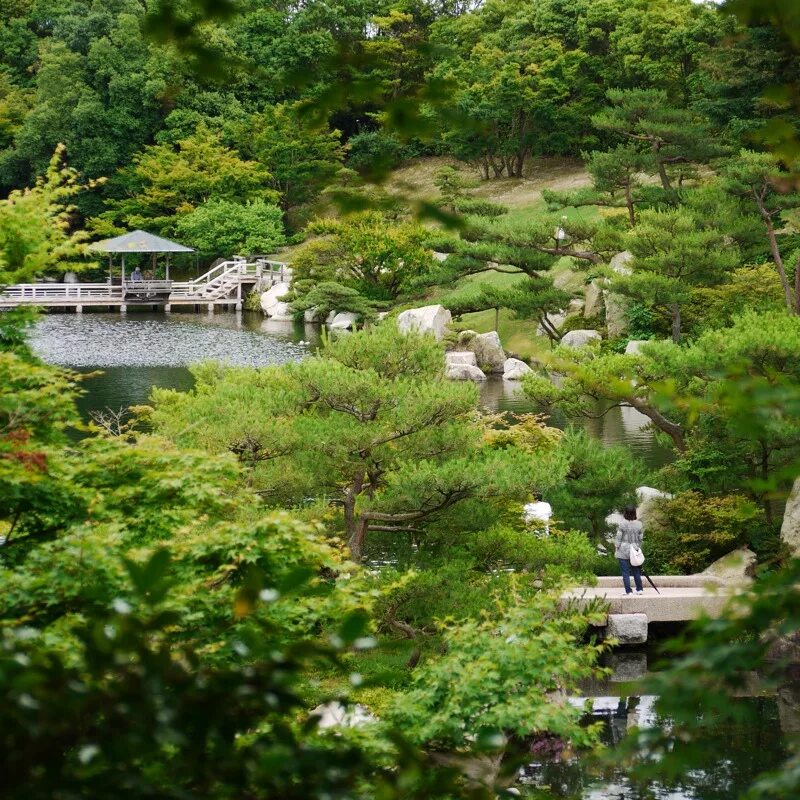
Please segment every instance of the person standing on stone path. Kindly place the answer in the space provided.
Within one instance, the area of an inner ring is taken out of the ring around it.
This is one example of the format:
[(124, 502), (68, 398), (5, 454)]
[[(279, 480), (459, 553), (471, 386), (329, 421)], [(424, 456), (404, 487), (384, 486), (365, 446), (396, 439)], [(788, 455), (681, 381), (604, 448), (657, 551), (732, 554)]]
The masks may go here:
[(641, 546), (643, 538), (643, 527), (642, 522), (638, 520), (635, 506), (627, 506), (623, 512), (624, 519), (618, 525), (615, 541), (615, 556), (618, 560), (622, 575), (626, 596), (632, 595), (632, 591), (630, 583), (631, 572), (634, 578), (636, 589), (636, 594), (643, 594), (643, 588), (641, 576), (641, 567), (632, 565), (630, 559), (631, 545)]

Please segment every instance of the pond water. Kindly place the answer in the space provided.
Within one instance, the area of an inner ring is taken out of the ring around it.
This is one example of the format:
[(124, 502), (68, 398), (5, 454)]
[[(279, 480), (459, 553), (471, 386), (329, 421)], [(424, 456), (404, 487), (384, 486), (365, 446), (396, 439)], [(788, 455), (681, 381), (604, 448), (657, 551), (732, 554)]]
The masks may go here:
[[(212, 314), (139, 312), (130, 310), (125, 316), (117, 313), (48, 314), (39, 321), (31, 337), (33, 348), (43, 360), (85, 372), (102, 371), (84, 382), (86, 393), (78, 403), (85, 417), (92, 410), (125, 407), (146, 402), (153, 386), (186, 390), (194, 384), (188, 366), (207, 359), (243, 366), (265, 366), (297, 360), (314, 351), (319, 342), (319, 326), (274, 322), (264, 319), (260, 313), (217, 312)], [(625, 444), (650, 467), (662, 467), (670, 458), (670, 449), (656, 439), (645, 418), (633, 409), (614, 408), (598, 418), (574, 421), (608, 445)], [(483, 406), (489, 410), (521, 414), (540, 410), (520, 390), (517, 384), (493, 378), (481, 386)], [(555, 415), (549, 422), (564, 428), (569, 421)]]

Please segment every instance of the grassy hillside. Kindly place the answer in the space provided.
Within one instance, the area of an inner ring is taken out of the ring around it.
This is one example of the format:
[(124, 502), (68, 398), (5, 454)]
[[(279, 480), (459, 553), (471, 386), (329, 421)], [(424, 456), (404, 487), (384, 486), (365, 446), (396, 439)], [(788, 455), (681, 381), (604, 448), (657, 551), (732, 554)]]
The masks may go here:
[[(467, 191), (473, 197), (484, 199), (506, 206), (509, 210), (503, 219), (523, 223), (545, 211), (542, 190), (568, 190), (590, 185), (589, 177), (581, 162), (564, 158), (536, 159), (529, 161), (525, 178), (503, 178), (480, 181), (478, 171), (443, 157), (419, 158), (392, 171), (382, 186), (385, 191), (410, 202), (433, 201), (440, 195), (434, 181), (436, 170), (446, 165), (459, 166), (466, 178), (474, 178), (475, 185)], [(537, 322), (529, 320), (514, 320), (510, 312), (504, 311), (500, 313), (498, 331), (506, 349), (525, 357), (533, 357), (549, 347), (547, 340), (536, 336)], [(469, 276), (448, 287), (436, 287), (427, 297), (428, 302), (440, 302), (454, 295), (471, 293), (481, 284), (510, 285), (520, 280), (524, 276), (487, 272), (479, 275)], [(494, 310), (463, 315), (460, 324), (480, 332), (495, 330), (496, 317)], [(594, 208), (565, 209), (566, 216), (591, 217), (598, 213)], [(274, 257), (278, 259), (290, 261), (296, 246), (282, 248)], [(317, 207), (314, 213), (324, 215), (336, 212), (330, 205)], [(563, 260), (555, 270), (565, 270), (569, 268), (567, 260)], [(576, 288), (583, 282), (580, 274), (576, 274), (573, 282)]]

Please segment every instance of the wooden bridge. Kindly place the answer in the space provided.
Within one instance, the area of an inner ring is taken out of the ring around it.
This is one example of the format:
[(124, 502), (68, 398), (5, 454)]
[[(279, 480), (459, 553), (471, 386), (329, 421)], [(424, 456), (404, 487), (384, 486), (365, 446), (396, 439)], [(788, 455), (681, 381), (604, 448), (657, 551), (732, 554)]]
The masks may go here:
[(243, 295), (256, 288), (268, 288), (277, 283), (289, 283), (292, 273), (287, 264), (260, 258), (251, 260), (235, 257), (217, 265), (194, 280), (186, 281), (122, 279), (113, 283), (109, 280), (98, 283), (44, 283), (11, 285), (0, 291), (0, 309), (24, 306), (35, 306), (47, 308), (72, 309), (79, 313), (86, 307), (117, 308), (124, 313), (128, 305), (148, 305), (169, 311), (172, 306), (206, 306), (212, 312), (216, 306), (242, 308)]

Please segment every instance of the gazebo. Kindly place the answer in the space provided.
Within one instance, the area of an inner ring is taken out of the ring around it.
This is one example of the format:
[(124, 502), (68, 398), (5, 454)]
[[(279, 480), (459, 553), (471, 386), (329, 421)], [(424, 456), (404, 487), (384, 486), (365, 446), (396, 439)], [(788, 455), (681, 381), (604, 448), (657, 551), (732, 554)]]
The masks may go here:
[(112, 262), (113, 254), (117, 253), (121, 254), (121, 279), (124, 286), (125, 283), (125, 254), (152, 254), (154, 269), (157, 254), (166, 254), (165, 278), (169, 282), (169, 258), (171, 253), (192, 253), (194, 249), (141, 230), (136, 230), (117, 237), (96, 242), (89, 245), (87, 249), (91, 251), (109, 253), (109, 284), (112, 279)]

